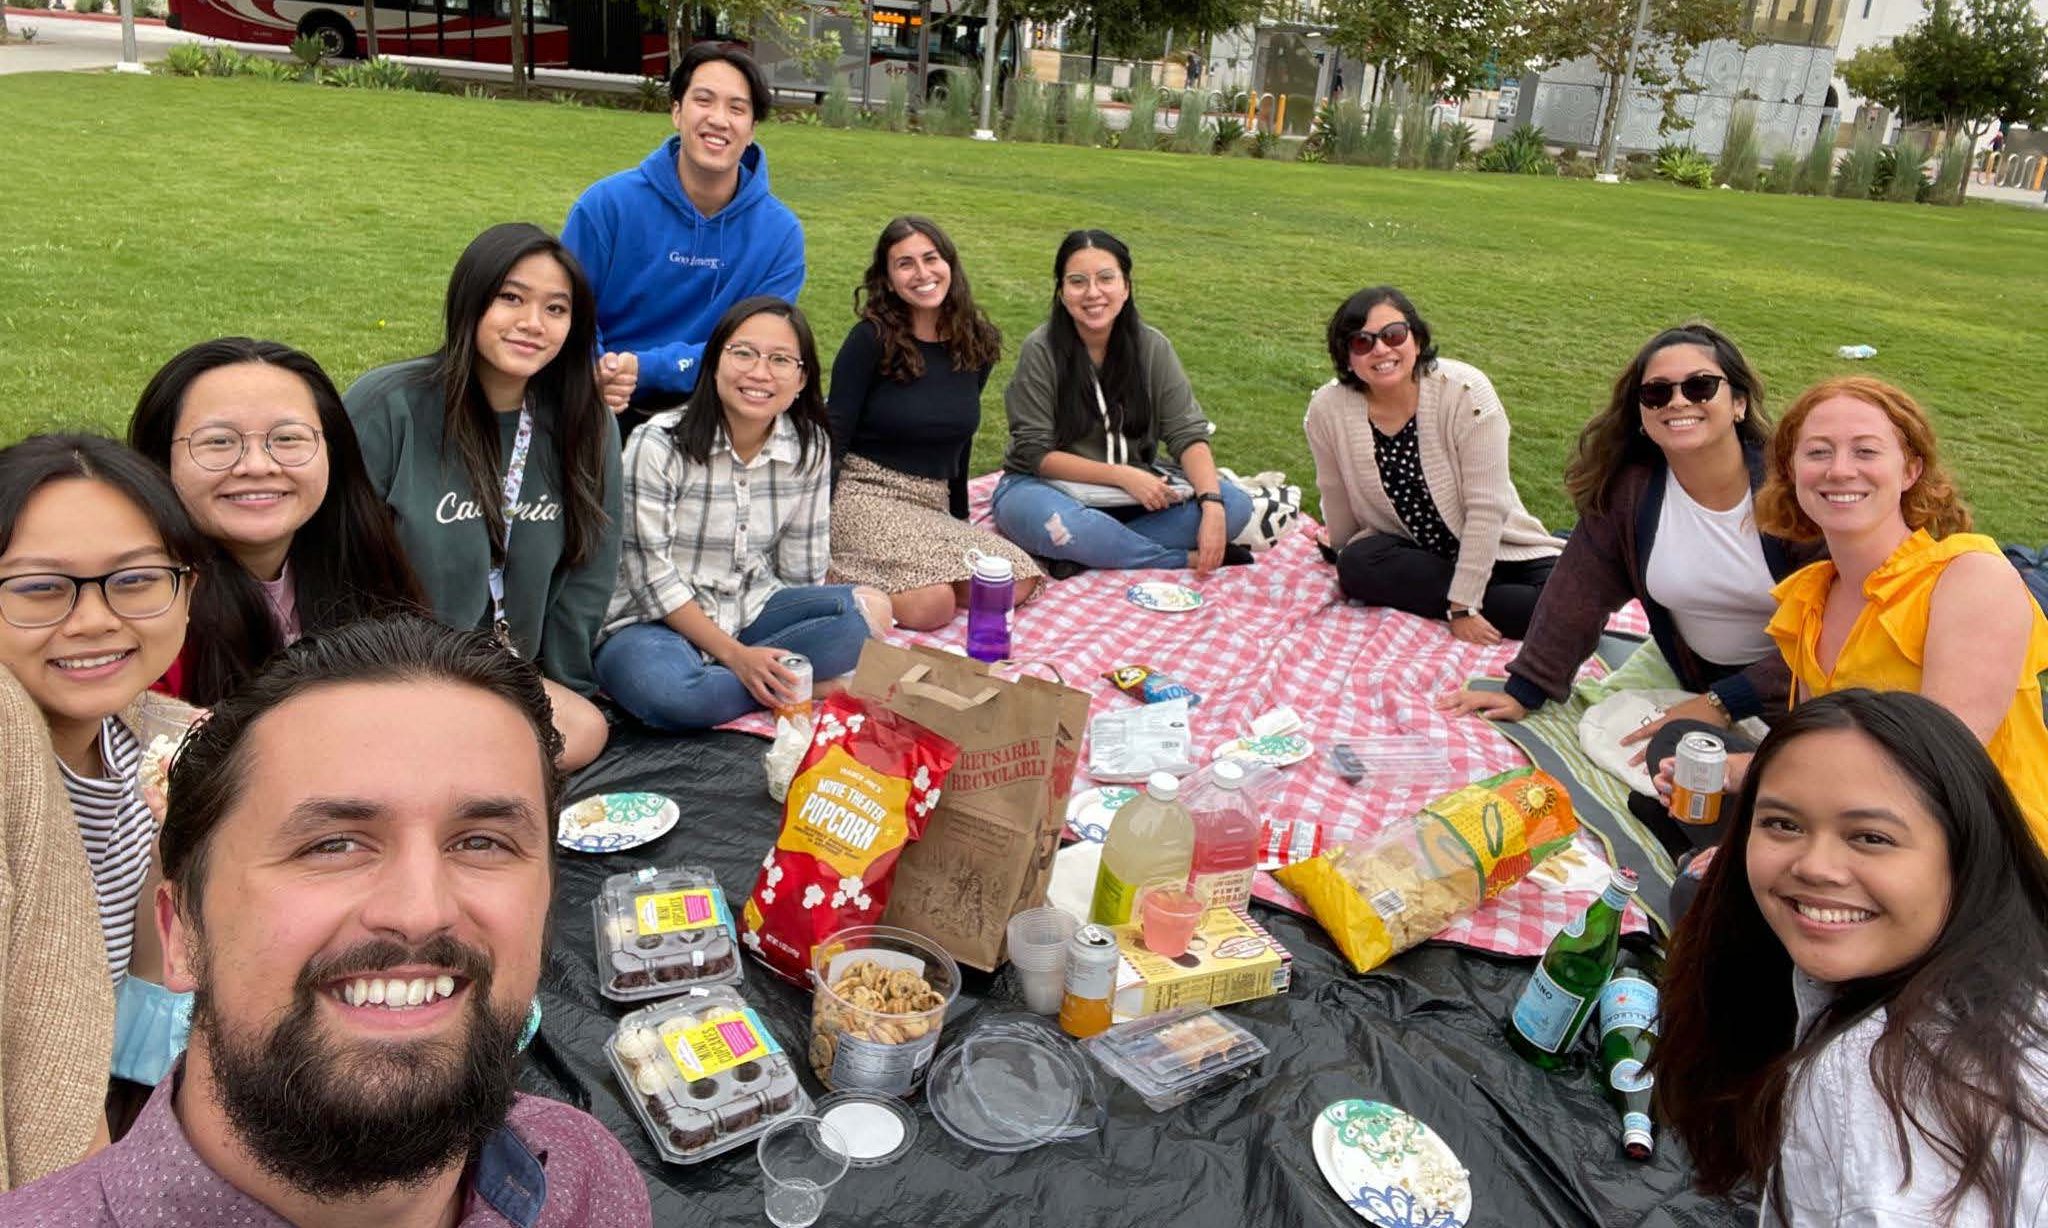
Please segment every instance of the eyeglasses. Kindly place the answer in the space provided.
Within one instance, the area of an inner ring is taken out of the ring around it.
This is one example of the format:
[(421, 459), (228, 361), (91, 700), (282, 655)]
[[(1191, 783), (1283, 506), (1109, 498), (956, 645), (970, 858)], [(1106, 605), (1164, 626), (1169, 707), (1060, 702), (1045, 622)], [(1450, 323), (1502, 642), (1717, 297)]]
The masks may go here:
[(318, 454), (322, 432), (297, 422), (277, 425), (264, 432), (239, 432), (226, 428), (208, 428), (172, 440), (185, 443), (193, 462), (201, 468), (216, 472), (231, 469), (244, 457), (248, 438), (260, 438), (265, 452), (280, 466), (295, 468), (307, 464)]
[(1397, 349), (1409, 339), (1413, 331), (1411, 325), (1405, 321), (1395, 321), (1376, 331), (1361, 328), (1347, 339), (1350, 356), (1362, 358), (1372, 353), (1377, 343), (1384, 342), (1389, 349)]
[(1694, 374), (1679, 381), (1663, 380), (1646, 381), (1640, 384), (1637, 396), (1641, 407), (1653, 409), (1662, 408), (1672, 403), (1674, 390), (1680, 393), (1692, 404), (1700, 404), (1713, 400), (1727, 379), (1724, 375)]
[(723, 347), (723, 353), (743, 371), (754, 371), (765, 358), (773, 378), (780, 380), (788, 380), (796, 378), (803, 368), (802, 360), (787, 353), (775, 352), (765, 353), (749, 345), (736, 343)]
[[(1121, 269), (1114, 267), (1101, 269), (1093, 278), (1094, 283), (1106, 290), (1115, 287), (1122, 279)], [(1076, 272), (1063, 276), (1061, 280), (1065, 288), (1076, 293), (1086, 292), (1091, 280), (1088, 274)]]
[(191, 572), (190, 566), (133, 566), (91, 577), (51, 573), (23, 574), (0, 579), (0, 618), (20, 629), (35, 629), (57, 625), (71, 616), (83, 588), (97, 586), (108, 609), (119, 618), (137, 620), (153, 618), (164, 614), (175, 603), (185, 575)]

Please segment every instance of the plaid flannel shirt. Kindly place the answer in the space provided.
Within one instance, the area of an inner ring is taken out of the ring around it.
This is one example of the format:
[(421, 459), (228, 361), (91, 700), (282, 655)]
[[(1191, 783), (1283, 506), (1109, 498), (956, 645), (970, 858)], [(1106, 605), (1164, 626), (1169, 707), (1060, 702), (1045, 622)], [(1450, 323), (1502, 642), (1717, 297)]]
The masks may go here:
[(783, 588), (821, 583), (828, 567), (830, 514), (829, 448), (820, 443), (804, 465), (796, 429), (786, 415), (778, 417), (767, 442), (749, 463), (739, 460), (722, 428), (715, 437), (708, 464), (696, 464), (681, 452), (671, 431), (683, 411), (673, 410), (656, 415), (634, 432), (624, 454), (621, 571), (599, 640), (637, 623), (658, 621), (693, 601), (727, 634), (736, 634), (759, 616), (771, 596)]

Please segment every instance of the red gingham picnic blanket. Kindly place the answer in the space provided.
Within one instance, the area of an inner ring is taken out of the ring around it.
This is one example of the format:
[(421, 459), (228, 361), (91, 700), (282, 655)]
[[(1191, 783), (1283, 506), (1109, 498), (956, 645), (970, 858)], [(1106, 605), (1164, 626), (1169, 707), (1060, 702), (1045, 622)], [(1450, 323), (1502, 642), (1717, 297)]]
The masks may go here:
[[(1251, 719), (1283, 704), (1297, 712), (1316, 753), (1281, 772), (1281, 783), (1260, 802), (1269, 832), (1267, 870), (1377, 829), (1468, 783), (1527, 763), (1526, 756), (1482, 719), (1450, 717), (1434, 709), (1432, 699), (1476, 676), (1499, 676), (1516, 649), (1513, 641), (1491, 649), (1457, 641), (1441, 624), (1388, 610), (1347, 605), (1312, 542), (1313, 525), (1305, 520), (1251, 566), (1225, 567), (1201, 580), (1188, 571), (1089, 572), (1052, 584), (1012, 615), (1013, 655), (1020, 665), (1051, 664), (1066, 684), (1092, 693), (1092, 714), (1138, 704), (1102, 676), (1122, 664), (1144, 664), (1162, 671), (1203, 697), (1191, 718), (1197, 762), (1207, 762), (1218, 744), (1249, 733)], [(1525, 880), (1439, 935), (1440, 939), (1511, 955), (1539, 956), (1554, 933), (1591, 904), (1600, 885), (1570, 891)], [(1422, 735), (1446, 757), (1443, 774), (1378, 786), (1349, 784), (1329, 765), (1323, 750), (1329, 742), (1379, 735)], [(1186, 583), (1203, 594), (1204, 605), (1188, 613), (1151, 613), (1127, 601), (1128, 587), (1150, 579)], [(965, 641), (965, 614), (935, 633), (891, 632), (890, 641), (958, 649)], [(1254, 889), (1259, 899), (1301, 913), (1299, 902), (1262, 871)], [(970, 490), (973, 518), (984, 521), (993, 475), (975, 480)], [(1642, 633), (1647, 623), (1633, 604), (1610, 624), (1616, 630)], [(772, 737), (772, 720), (757, 713), (727, 727)], [(1578, 847), (1598, 862), (1598, 846), (1582, 834)], [(1642, 915), (1631, 909), (1631, 929), (1642, 929)]]

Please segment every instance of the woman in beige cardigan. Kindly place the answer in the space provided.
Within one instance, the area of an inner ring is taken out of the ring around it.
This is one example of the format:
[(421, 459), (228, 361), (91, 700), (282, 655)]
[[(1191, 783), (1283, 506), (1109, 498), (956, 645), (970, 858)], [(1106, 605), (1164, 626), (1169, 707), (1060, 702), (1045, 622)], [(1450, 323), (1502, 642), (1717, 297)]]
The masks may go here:
[(1323, 549), (1337, 565), (1341, 590), (1352, 600), (1446, 620), (1454, 637), (1486, 645), (1522, 636), (1562, 544), (1524, 508), (1509, 473), (1507, 416), (1488, 378), (1474, 366), (1438, 358), (1429, 327), (1406, 296), (1390, 285), (1359, 290), (1338, 309), (1328, 325), (1327, 342), (1336, 377), (1313, 395), (1304, 421), (1329, 538)]

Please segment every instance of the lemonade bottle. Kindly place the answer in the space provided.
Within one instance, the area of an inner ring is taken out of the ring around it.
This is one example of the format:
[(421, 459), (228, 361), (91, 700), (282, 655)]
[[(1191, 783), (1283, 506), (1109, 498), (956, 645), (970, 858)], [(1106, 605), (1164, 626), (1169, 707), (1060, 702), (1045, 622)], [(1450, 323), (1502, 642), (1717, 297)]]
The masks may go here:
[(1120, 925), (1130, 922), (1138, 888), (1151, 879), (1169, 878), (1185, 881), (1190, 873), (1195, 843), (1195, 827), (1188, 809), (1178, 800), (1179, 782), (1169, 772), (1153, 772), (1142, 792), (1119, 810), (1105, 840), (1089, 919), (1097, 925)]
[(1249, 903), (1260, 846), (1260, 824), (1251, 781), (1244, 765), (1230, 759), (1222, 759), (1206, 770), (1206, 774), (1185, 790), (1184, 799), (1197, 831), (1190, 883), (1207, 891), (1210, 904), (1242, 908)]

